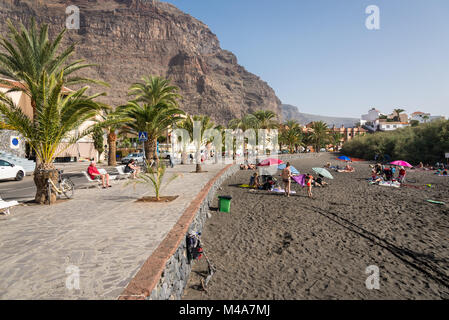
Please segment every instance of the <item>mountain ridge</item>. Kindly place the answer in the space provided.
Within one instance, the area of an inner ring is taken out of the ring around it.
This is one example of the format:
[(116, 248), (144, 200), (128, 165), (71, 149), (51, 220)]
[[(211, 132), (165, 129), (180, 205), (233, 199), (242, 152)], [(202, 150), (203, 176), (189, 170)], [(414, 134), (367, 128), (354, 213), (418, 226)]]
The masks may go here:
[[(35, 17), (38, 24), (48, 23), (50, 27), (50, 34), (53, 38), (64, 26), (68, 16), (64, 10), (70, 5), (77, 5), (80, 9), (80, 30), (67, 30), (63, 45), (78, 42), (74, 59), (82, 58), (98, 66), (82, 72), (85, 76), (106, 81), (111, 85), (111, 89), (106, 89), (108, 96), (98, 99), (115, 107), (122, 104), (128, 100), (127, 91), (132, 83), (140, 81), (143, 76), (156, 75), (168, 78), (178, 87), (183, 98), (179, 105), (188, 113), (209, 115), (217, 124), (223, 124), (232, 119), (260, 109), (270, 110), (281, 115), (280, 101), (271, 87), (257, 76), (249, 72), (237, 62), (237, 58), (232, 52), (222, 49), (217, 37), (206, 24), (183, 12), (171, 4), (152, 0), (44, 0), (3, 0), (0, 4), (0, 34), (7, 35), (6, 19), (11, 19), (17, 27), (19, 22), (29, 25), (30, 17)], [(95, 91), (105, 91), (105, 88), (94, 87)]]
[(322, 121), (326, 123), (330, 127), (334, 126), (339, 127), (343, 125), (346, 127), (354, 127), (356, 123), (361, 120), (357, 118), (344, 117), (340, 117), (324, 116), (312, 114), (304, 113), (300, 112), (298, 107), (292, 105), (286, 104), (281, 105), (282, 112), (282, 116), (285, 121), (292, 120), (296, 121), (302, 125), (306, 125), (311, 122), (316, 121)]

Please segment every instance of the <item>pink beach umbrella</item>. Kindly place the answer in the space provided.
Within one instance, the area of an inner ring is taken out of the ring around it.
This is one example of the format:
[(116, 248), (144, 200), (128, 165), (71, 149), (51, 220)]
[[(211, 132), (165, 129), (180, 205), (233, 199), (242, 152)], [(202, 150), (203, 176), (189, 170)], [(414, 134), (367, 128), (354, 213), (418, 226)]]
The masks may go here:
[(402, 160), (398, 160), (396, 161), (390, 162), (391, 165), (401, 166), (405, 167), (412, 168), (413, 166), (407, 162)]
[(267, 166), (278, 165), (284, 163), (282, 160), (278, 159), (270, 158), (266, 158), (268, 159), (265, 159), (258, 164), (258, 166)]

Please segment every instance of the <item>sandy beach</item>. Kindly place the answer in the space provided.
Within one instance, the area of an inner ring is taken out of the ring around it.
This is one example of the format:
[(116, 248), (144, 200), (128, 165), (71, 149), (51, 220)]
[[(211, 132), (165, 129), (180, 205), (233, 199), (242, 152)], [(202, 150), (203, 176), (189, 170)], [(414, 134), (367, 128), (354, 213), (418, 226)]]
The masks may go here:
[[(183, 299), (432, 299), (449, 299), (449, 250), (448, 246), (449, 214), (449, 177), (437, 177), (428, 171), (409, 171), (408, 176), (417, 180), (411, 186), (398, 188), (370, 185), (366, 180), (370, 175), (369, 162), (355, 162), (355, 173), (339, 173), (332, 171), (335, 180), (326, 179), (329, 187), (313, 189), (314, 198), (309, 199), (305, 188), (293, 183), (291, 188), (297, 192), (289, 198), (272, 192), (239, 188), (238, 184), (248, 183), (252, 171), (240, 171), (224, 182), (218, 195), (229, 195), (233, 196), (230, 214), (212, 211), (202, 235), (204, 249), (217, 270), (209, 284), (207, 292), (198, 289), (202, 276), (207, 269), (207, 264), (204, 258), (195, 263)], [(290, 161), (301, 173), (312, 172), (311, 167), (321, 167), (329, 161), (341, 165), (332, 154), (324, 154), (317, 158)], [(376, 265), (380, 270), (379, 289), (369, 290), (366, 285), (366, 267)], [(445, 205), (430, 204), (427, 199), (446, 201)]]

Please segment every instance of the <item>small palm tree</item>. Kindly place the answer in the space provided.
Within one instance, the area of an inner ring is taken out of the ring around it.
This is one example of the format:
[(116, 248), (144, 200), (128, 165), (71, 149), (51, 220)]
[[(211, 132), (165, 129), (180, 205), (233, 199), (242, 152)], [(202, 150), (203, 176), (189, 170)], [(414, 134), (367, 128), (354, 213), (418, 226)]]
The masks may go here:
[(160, 194), (163, 188), (163, 183), (165, 187), (171, 182), (180, 176), (180, 174), (173, 174), (166, 182), (164, 179), (166, 171), (166, 166), (161, 162), (156, 165), (156, 168), (154, 168), (149, 164), (147, 162), (146, 173), (139, 173), (136, 180), (131, 180), (124, 185), (134, 184), (134, 188), (138, 184), (142, 184), (148, 186), (154, 190), (156, 199), (157, 201), (161, 201)]

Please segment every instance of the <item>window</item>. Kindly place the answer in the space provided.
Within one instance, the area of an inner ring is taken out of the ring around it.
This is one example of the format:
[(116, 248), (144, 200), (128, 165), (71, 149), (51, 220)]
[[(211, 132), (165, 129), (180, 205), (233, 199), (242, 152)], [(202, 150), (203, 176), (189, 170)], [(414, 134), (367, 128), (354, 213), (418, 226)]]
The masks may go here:
[(10, 163), (6, 161), (2, 160), (0, 160), (0, 166), (10, 166)]

